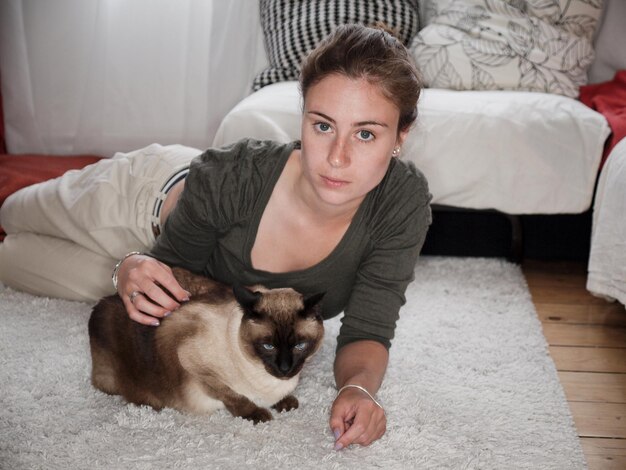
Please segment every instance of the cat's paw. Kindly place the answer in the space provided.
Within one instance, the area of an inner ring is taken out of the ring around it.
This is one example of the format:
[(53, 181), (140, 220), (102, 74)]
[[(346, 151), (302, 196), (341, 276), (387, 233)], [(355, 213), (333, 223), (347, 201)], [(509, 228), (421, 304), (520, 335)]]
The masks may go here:
[(293, 410), (298, 408), (299, 403), (296, 397), (292, 395), (288, 395), (285, 397), (271, 407), (280, 412)]
[(245, 419), (253, 421), (254, 424), (257, 424), (261, 422), (266, 422), (272, 420), (272, 415), (270, 411), (264, 408), (259, 407), (250, 413), (242, 417)]

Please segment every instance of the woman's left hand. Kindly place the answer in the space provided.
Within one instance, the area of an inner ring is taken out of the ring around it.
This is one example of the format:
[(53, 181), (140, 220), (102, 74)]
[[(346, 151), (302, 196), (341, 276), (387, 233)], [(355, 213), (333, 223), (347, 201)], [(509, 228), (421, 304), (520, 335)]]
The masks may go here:
[(386, 428), (386, 417), (383, 409), (378, 405), (364, 392), (356, 388), (348, 388), (341, 392), (334, 401), (331, 411), (330, 426), (336, 438), (335, 449), (339, 450), (353, 444), (367, 446), (384, 435)]

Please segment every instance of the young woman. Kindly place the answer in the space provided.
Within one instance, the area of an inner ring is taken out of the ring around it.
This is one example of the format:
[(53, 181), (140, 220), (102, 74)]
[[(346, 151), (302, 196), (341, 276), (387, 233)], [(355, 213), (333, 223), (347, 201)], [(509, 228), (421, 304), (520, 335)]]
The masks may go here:
[[(338, 394), (331, 409), (330, 424), (337, 450), (352, 444), (368, 445), (385, 434), (386, 413), (374, 398), (388, 364), (388, 352), (406, 287), (412, 280), (415, 263), (430, 223), (430, 197), (424, 177), (412, 166), (397, 160), (403, 142), (416, 117), (416, 105), (422, 85), (404, 45), (383, 30), (351, 25), (341, 27), (311, 53), (303, 65), (300, 81), (303, 103), (301, 142), (283, 144), (267, 141), (243, 140), (225, 148), (200, 151), (179, 146), (154, 146), (107, 160), (49, 182), (19, 191), (4, 204), (0, 222), (9, 235), (0, 249), (0, 280), (8, 285), (42, 294), (94, 300), (107, 292), (103, 273), (121, 257), (114, 270), (114, 285), (133, 321), (158, 327), (159, 319), (174, 312), (188, 295), (175, 281), (168, 266), (179, 265), (227, 283), (263, 284), (269, 287), (292, 287), (304, 293), (324, 291), (323, 315), (326, 319), (344, 311), (334, 366)], [(61, 274), (60, 263), (70, 263), (69, 273)], [(167, 288), (177, 300), (165, 294)]]

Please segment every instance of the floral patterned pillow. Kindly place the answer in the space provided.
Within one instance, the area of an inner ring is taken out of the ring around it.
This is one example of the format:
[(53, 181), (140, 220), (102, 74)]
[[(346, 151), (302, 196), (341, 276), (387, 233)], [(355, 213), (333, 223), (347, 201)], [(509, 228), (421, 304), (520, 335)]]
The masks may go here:
[(414, 57), (429, 87), (462, 90), (516, 90), (546, 92), (573, 97), (578, 96), (578, 88), (587, 82), (587, 70), (593, 59), (592, 39), (601, 13), (602, 0), (449, 0), (430, 5), (430, 22), (414, 39), (412, 46)]

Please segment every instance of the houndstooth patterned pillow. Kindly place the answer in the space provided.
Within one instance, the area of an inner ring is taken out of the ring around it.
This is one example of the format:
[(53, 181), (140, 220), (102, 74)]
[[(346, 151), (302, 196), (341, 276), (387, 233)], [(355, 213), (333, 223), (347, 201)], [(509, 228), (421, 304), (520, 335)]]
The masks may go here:
[(270, 67), (258, 74), (253, 83), (253, 90), (257, 90), (267, 85), (277, 82), (298, 79), (301, 63), (305, 56), (325, 37), (341, 24), (356, 24), (372, 25), (379, 21), (383, 22), (389, 27), (396, 30), (401, 41), (408, 46), (419, 29), (418, 0), (260, 0), (260, 16)]
[(601, 11), (602, 0), (444, 0), (429, 4), (429, 24), (416, 35), (412, 47), (414, 56), (428, 86), (461, 90), (516, 90), (554, 93), (576, 98), (579, 88), (587, 82), (587, 70), (593, 59), (592, 41)]

